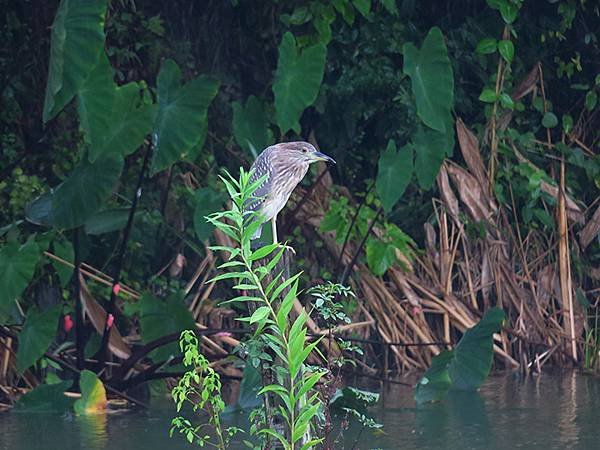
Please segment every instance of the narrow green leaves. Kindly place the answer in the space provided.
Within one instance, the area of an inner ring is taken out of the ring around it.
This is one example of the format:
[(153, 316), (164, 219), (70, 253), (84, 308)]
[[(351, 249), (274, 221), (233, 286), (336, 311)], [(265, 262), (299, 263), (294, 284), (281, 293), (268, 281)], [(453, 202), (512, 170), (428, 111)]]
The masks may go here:
[(257, 309), (254, 312), (250, 318), (249, 323), (252, 324), (257, 322), (261, 322), (267, 318), (271, 309), (267, 306), (262, 306)]
[(409, 144), (403, 147), (397, 152), (395, 141), (389, 140), (386, 151), (381, 154), (378, 164), (378, 172), (376, 182), (376, 190), (381, 200), (384, 209), (388, 214), (400, 198), (411, 180), (413, 169), (413, 148)]
[(43, 119), (44, 123), (50, 120), (70, 102), (96, 65), (100, 54), (103, 49), (105, 37), (103, 32), (105, 15), (107, 6), (106, 0), (62, 0), (60, 4), (52, 26), (50, 57), (48, 75), (43, 112)]
[(208, 107), (217, 93), (219, 85), (218, 80), (205, 76), (199, 76), (182, 85), (182, 74), (176, 63), (168, 58), (163, 64), (159, 73), (157, 82), (158, 100), (158, 113), (154, 127), (157, 138), (156, 148), (151, 167), (153, 174), (168, 167), (175, 162), (182, 160), (188, 160), (193, 161), (204, 143), (207, 127), (207, 113)]
[(305, 108), (313, 104), (317, 97), (323, 77), (326, 57), (326, 47), (321, 44), (316, 44), (301, 51), (298, 47), (294, 36), (286, 31), (279, 47), (279, 58), (273, 86), (273, 91), (275, 98), (275, 111), (276, 121), (282, 135), (293, 129), (296, 133), (300, 132), (299, 120)]
[(411, 43), (405, 44), (403, 48), (404, 60), (404, 73), (411, 78), (412, 90), (415, 96), (418, 115), (427, 126), (441, 132), (445, 132), (449, 114), (454, 102), (454, 84), (453, 73), (443, 35), (439, 28), (433, 26), (426, 37), (420, 50)]

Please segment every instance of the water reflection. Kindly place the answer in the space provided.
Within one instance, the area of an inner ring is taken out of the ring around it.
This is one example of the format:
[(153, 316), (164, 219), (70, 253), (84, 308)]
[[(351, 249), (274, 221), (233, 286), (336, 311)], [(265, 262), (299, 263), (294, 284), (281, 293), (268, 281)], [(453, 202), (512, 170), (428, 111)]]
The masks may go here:
[[(355, 449), (483, 449), (487, 450), (504, 449), (598, 449), (600, 441), (600, 379), (575, 373), (567, 373), (524, 379), (511, 374), (491, 377), (478, 393), (454, 392), (443, 402), (417, 408), (413, 402), (410, 388), (396, 385), (383, 386), (381, 406), (370, 411), (385, 427), (386, 435), (375, 437), (364, 431)], [(126, 450), (191, 449), (181, 437), (169, 439), (168, 432), (173, 411), (171, 403), (165, 402), (158, 409), (85, 417), (14, 413), (0, 415), (0, 450), (61, 449)], [(244, 427), (245, 413), (226, 416), (227, 425), (235, 424)], [(359, 430), (355, 428), (346, 435), (346, 449), (350, 448)], [(241, 444), (232, 448), (244, 448)]]

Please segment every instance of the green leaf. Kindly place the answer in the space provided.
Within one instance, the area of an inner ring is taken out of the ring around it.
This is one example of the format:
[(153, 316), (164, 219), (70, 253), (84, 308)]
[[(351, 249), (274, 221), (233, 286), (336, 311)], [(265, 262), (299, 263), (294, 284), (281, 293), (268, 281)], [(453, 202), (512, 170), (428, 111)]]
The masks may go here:
[(498, 45), (498, 40), (491, 38), (486, 38), (479, 41), (475, 50), (477, 54), (490, 54), (494, 53), (497, 49)]
[(116, 208), (97, 212), (85, 221), (85, 233), (91, 235), (99, 235), (123, 229), (127, 222), (130, 211), (128, 208)]
[(226, 411), (250, 409), (256, 407), (261, 404), (261, 400), (257, 393), (260, 389), (262, 385), (262, 380), (260, 372), (249, 363), (244, 366), (243, 375), (235, 408), (227, 407)]
[[(74, 258), (74, 250), (71, 242), (64, 240), (55, 240), (53, 243), (54, 251), (55, 255), (64, 260), (73, 264)], [(63, 289), (71, 279), (73, 274), (73, 268), (52, 259), (51, 262), (59, 277)]]
[(498, 96), (494, 90), (487, 88), (485, 88), (482, 92), (479, 97), (479, 100), (486, 103), (493, 103), (498, 100)]
[(415, 400), (418, 405), (428, 402), (438, 401), (444, 399), (451, 385), (450, 375), (448, 369), (448, 365), (454, 357), (453, 352), (445, 350), (433, 358), (430, 366), (414, 388), (414, 396)]
[(376, 182), (376, 190), (381, 200), (382, 205), (385, 211), (389, 213), (397, 202), (402, 196), (411, 179), (413, 170), (413, 149), (411, 145), (406, 145), (397, 152), (394, 140), (389, 140), (387, 148), (380, 156), (378, 164), (378, 172)]
[(514, 51), (515, 51), (513, 42), (509, 40), (501, 40), (498, 44), (498, 49), (500, 54), (508, 64), (512, 63), (514, 55)]
[(272, 243), (274, 244), (269, 244), (262, 247), (253, 252), (249, 259), (249, 261), (255, 261), (266, 257), (279, 247), (279, 243)]
[(50, 58), (43, 113), (44, 124), (51, 119), (66, 106), (76, 94), (94, 68), (104, 47), (105, 36), (103, 30), (107, 4), (106, 0), (62, 0), (60, 4), (52, 26), (51, 39)]
[(419, 127), (413, 137), (413, 146), (415, 153), (415, 171), (417, 180), (422, 189), (429, 189), (434, 182), (445, 157), (447, 154), (451, 153), (453, 142), (453, 134), (452, 137), (452, 144), (445, 134), (430, 129), (426, 129)]
[(572, 131), (573, 127), (573, 119), (571, 115), (569, 114), (563, 114), (562, 118), (562, 122), (563, 130), (566, 134), (568, 134)]
[(433, 358), (431, 366), (414, 388), (414, 397), (418, 404), (430, 401), (437, 401), (443, 399), (449, 388), (463, 390), (475, 390), (484, 382), (491, 368), (493, 357), (493, 334), (499, 331), (506, 317), (503, 311), (498, 308), (489, 309), (477, 325), (467, 330), (453, 351), (445, 351)]
[[(195, 328), (195, 322), (184, 301), (184, 292), (180, 291), (170, 295), (165, 300), (157, 298), (148, 292), (143, 293), (140, 299), (140, 324), (142, 341), (146, 343), (150, 342), (160, 337), (185, 330)], [(150, 354), (152, 359), (157, 362), (167, 360), (170, 356), (179, 354), (177, 343), (175, 342), (159, 348)]]
[(203, 145), (207, 128), (207, 113), (208, 107), (218, 92), (219, 82), (212, 78), (205, 76), (199, 76), (182, 85), (180, 69), (173, 60), (167, 59), (162, 65), (157, 82), (158, 112), (154, 128), (157, 137), (157, 141), (152, 163), (152, 174), (165, 169), (175, 162), (182, 160), (193, 161)]
[(299, 120), (305, 108), (313, 104), (317, 97), (323, 77), (326, 57), (326, 47), (321, 44), (317, 44), (299, 51), (294, 35), (286, 31), (279, 47), (279, 58), (272, 89), (275, 97), (275, 111), (276, 121), (282, 135), (293, 129), (296, 133), (300, 132)]
[(550, 112), (546, 112), (543, 117), (542, 120), (542, 125), (546, 128), (554, 128), (558, 123), (558, 119), (554, 113)]
[(283, 334), (285, 330), (287, 322), (288, 316), (294, 304), (295, 299), (297, 294), (298, 284), (298, 279), (296, 279), (288, 292), (285, 296), (280, 306), (276, 316), (277, 321), (277, 325), (281, 333)]
[(426, 125), (440, 132), (445, 132), (448, 124), (448, 117), (454, 102), (454, 84), (453, 73), (443, 35), (439, 28), (433, 26), (427, 35), (420, 50), (410, 43), (406, 43), (403, 48), (404, 60), (403, 72), (411, 78), (412, 90), (415, 96), (418, 115)]
[(52, 196), (52, 203), (50, 221), (54, 227), (62, 229), (70, 229), (82, 225), (101, 208), (105, 201), (112, 192), (120, 176), (124, 161), (120, 155), (108, 154), (92, 163), (84, 157), (63, 183), (57, 187)]
[(263, 105), (255, 96), (250, 96), (244, 105), (238, 102), (233, 102), (232, 106), (233, 110), (233, 129), (235, 138), (239, 146), (247, 151), (256, 159), (260, 151), (273, 143), (273, 135), (269, 127), (270, 122)]
[(195, 206), (193, 220), (194, 226), (194, 230), (198, 239), (201, 241), (208, 239), (212, 234), (214, 229), (214, 225), (206, 220), (207, 216), (221, 209), (225, 199), (223, 193), (219, 192), (209, 186), (204, 188), (200, 188), (195, 191)]
[(588, 111), (593, 111), (595, 108), (597, 104), (597, 95), (595, 91), (590, 91), (586, 94), (585, 101), (585, 106)]
[(516, 5), (509, 1), (504, 1), (500, 6), (500, 12), (503, 19), (507, 24), (512, 24), (517, 17), (518, 9)]
[(370, 12), (371, 4), (371, 0), (352, 0), (352, 3), (357, 10), (365, 17), (369, 17), (368, 16)]
[(82, 397), (75, 402), (74, 407), (75, 413), (79, 415), (87, 415), (96, 413), (106, 409), (107, 401), (105, 388), (103, 384), (98, 378), (95, 373), (88, 370), (82, 370), (80, 377), (80, 386)]
[(269, 315), (270, 309), (268, 306), (262, 306), (257, 309), (254, 312), (250, 318), (250, 324), (251, 324), (262, 321), (263, 320)]
[(500, 96), (500, 102), (502, 106), (503, 107), (509, 109), (514, 109), (515, 105), (515, 104), (512, 98), (509, 94), (503, 93)]
[(31, 239), (21, 246), (18, 242), (12, 242), (5, 245), (0, 249), (0, 323), (4, 323), (5, 318), (11, 310), (15, 300), (29, 284), (41, 255), (41, 250), (35, 240)]
[(39, 412), (65, 413), (72, 410), (75, 399), (66, 396), (65, 392), (71, 385), (72, 381), (61, 381), (63, 382), (52, 384), (41, 384), (34, 389), (28, 392), (19, 399), (15, 405), (15, 411)]
[(62, 305), (58, 304), (40, 313), (35, 307), (29, 309), (23, 328), (19, 336), (19, 345), (17, 353), (17, 371), (20, 375), (25, 370), (33, 365), (45, 352), (53, 341), (57, 331), (59, 319), (62, 309)]
[(366, 245), (367, 263), (370, 270), (377, 276), (382, 276), (396, 261), (395, 248), (392, 244), (385, 243), (378, 239), (374, 238), (369, 238)]

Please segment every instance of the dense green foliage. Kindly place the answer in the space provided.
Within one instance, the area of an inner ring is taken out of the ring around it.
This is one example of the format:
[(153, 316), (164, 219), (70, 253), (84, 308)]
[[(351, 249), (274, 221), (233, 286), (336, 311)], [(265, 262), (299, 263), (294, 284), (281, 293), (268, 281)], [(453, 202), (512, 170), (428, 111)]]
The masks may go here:
[[(47, 373), (44, 353), (62, 340), (70, 351), (74, 346), (74, 331), (56, 332), (60, 316), (76, 312), (77, 282), (63, 264), (49, 261), (44, 251), (73, 263), (76, 257), (143, 294), (138, 302), (122, 294), (114, 314), (121, 333), (139, 335), (144, 343), (194, 325), (185, 286), (208, 251), (200, 242), (213, 239), (213, 229), (202, 218), (225, 205), (226, 196), (216, 179), (224, 168), (235, 173), (267, 145), (277, 141), (312, 138), (339, 163), (332, 169), (333, 195), (319, 226), (322, 232), (333, 232), (336, 244), (356, 243), (356, 260), (378, 277), (409, 259), (427, 242), (422, 224), (436, 221), (431, 200), (439, 194), (435, 181), (445, 157), (459, 164), (470, 163), (456, 150), (455, 118), (461, 118), (479, 136), (491, 193), (513, 213), (511, 231), (527, 236), (530, 231), (549, 234), (557, 230), (553, 216), (561, 160), (566, 161), (566, 191), (585, 207), (593, 205), (600, 192), (598, 96), (600, 92), (599, 5), (589, 0), (465, 0), (460, 2), (396, 0), (192, 1), (96, 0), (29, 1), (4, 0), (6, 14), (0, 23), (0, 218), (0, 323), (19, 337), (15, 369), (19, 375), (29, 368), (43, 379)], [(282, 218), (308, 280), (333, 279), (343, 273), (342, 258), (323, 251), (323, 240), (299, 218)], [(590, 241), (572, 251), (573, 273), (585, 290), (593, 290), (596, 278), (586, 276), (600, 259), (600, 242), (595, 232)], [(597, 365), (598, 327), (585, 327), (586, 366)], [(466, 234), (476, 240), (484, 234), (488, 223), (460, 217)], [(97, 346), (96, 331), (87, 323), (80, 337), (91, 355)], [(108, 311), (110, 288), (90, 284), (90, 291)], [(173, 344), (150, 354), (156, 363), (167, 360), (178, 352)], [(582, 289), (577, 299), (589, 317), (596, 311)], [(213, 298), (226, 299), (230, 292), (218, 286)], [(128, 240), (122, 238), (127, 222), (134, 223)], [(176, 268), (172, 262), (185, 255), (187, 265)], [(135, 198), (140, 200), (135, 215), (131, 208)], [(528, 84), (532, 73), (541, 79)], [(536, 234), (532, 246), (544, 238)]]

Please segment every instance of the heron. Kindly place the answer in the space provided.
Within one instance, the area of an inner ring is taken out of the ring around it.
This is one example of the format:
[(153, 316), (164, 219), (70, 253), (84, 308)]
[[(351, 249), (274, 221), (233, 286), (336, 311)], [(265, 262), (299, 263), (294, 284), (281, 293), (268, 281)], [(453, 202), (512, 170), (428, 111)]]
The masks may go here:
[(263, 181), (257, 188), (254, 193), (252, 202), (246, 208), (246, 212), (257, 212), (261, 225), (251, 238), (251, 241), (261, 237), (262, 225), (270, 220), (272, 225), (273, 243), (278, 243), (276, 219), (278, 214), (284, 207), (294, 189), (306, 175), (310, 164), (320, 161), (335, 163), (334, 159), (327, 155), (318, 151), (312, 144), (301, 141), (279, 143), (265, 148), (251, 166), (252, 174), (250, 180), (251, 184), (265, 176)]

